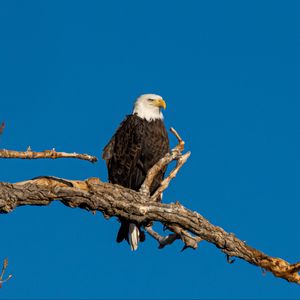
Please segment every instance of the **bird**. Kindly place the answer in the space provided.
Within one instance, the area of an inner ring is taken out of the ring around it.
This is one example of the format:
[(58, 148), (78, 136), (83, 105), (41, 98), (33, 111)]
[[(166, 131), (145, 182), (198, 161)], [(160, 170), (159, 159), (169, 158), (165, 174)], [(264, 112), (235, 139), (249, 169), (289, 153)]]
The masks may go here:
[[(133, 109), (132, 114), (126, 116), (119, 126), (115, 133), (104, 148), (102, 154), (102, 158), (106, 161), (109, 182), (115, 184), (138, 191), (143, 183), (149, 170), (163, 157), (170, 151), (169, 140), (168, 134), (164, 123), (164, 119), (162, 109), (166, 109), (166, 103), (160, 95), (152, 94), (143, 94), (136, 99)], [(145, 235), (138, 224), (132, 223), (122, 218), (118, 218), (121, 224), (116, 238), (117, 244), (125, 240), (129, 243), (132, 252), (137, 250), (139, 241), (145, 241)], [(150, 188), (150, 196), (155, 193), (164, 177), (166, 171), (166, 167), (156, 175)], [(161, 201), (160, 196), (157, 201)]]

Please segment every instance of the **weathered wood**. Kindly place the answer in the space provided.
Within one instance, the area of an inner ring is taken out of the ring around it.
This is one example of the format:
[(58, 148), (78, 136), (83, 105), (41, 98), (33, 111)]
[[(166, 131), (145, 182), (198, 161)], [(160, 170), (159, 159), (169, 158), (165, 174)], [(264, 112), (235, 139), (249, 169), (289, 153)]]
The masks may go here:
[(55, 149), (49, 150), (45, 150), (40, 152), (32, 151), (30, 147), (25, 151), (20, 151), (10, 150), (4, 149), (0, 150), (0, 158), (14, 159), (18, 158), (19, 159), (49, 159), (68, 158), (72, 158), (90, 161), (91, 162), (97, 162), (97, 157), (86, 154), (72, 153), (61, 152), (57, 152)]
[[(184, 244), (183, 250), (188, 247), (196, 249), (200, 241), (204, 240), (213, 244), (227, 255), (228, 261), (231, 262), (231, 257), (237, 257), (271, 272), (276, 276), (295, 283), (300, 284), (300, 277), (298, 273), (300, 269), (300, 263), (290, 264), (285, 260), (269, 256), (249, 246), (234, 235), (211, 223), (197, 212), (187, 209), (178, 202), (167, 204), (155, 201), (167, 187), (189, 156), (190, 152), (183, 155), (184, 142), (173, 128), (171, 130), (178, 139), (178, 145), (150, 169), (143, 184), (138, 192), (121, 186), (102, 182), (97, 178), (92, 178), (82, 181), (70, 180), (48, 176), (12, 184), (10, 183), (0, 182), (0, 213), (8, 213), (20, 206), (29, 205), (47, 205), (54, 201), (60, 201), (67, 206), (74, 208), (76, 207), (94, 212), (98, 211), (102, 212), (105, 218), (120, 217), (144, 226), (147, 232), (159, 242), (159, 249), (171, 244), (180, 237)], [(95, 161), (92, 156), (77, 154), (69, 154), (60, 156), (55, 150), (46, 150), (39, 155), (29, 149), (23, 153), (15, 151), (18, 158), (48, 158), (71, 157)], [(173, 160), (177, 161), (176, 165), (163, 182), (155, 194), (150, 198), (149, 188), (156, 174)], [(151, 224), (156, 221), (161, 223), (174, 233), (164, 237), (160, 235), (152, 229)], [(8, 155), (5, 149), (0, 152), (0, 157), (14, 156), (12, 150)]]
[(76, 207), (92, 211), (99, 211), (103, 213), (106, 218), (115, 216), (125, 218), (130, 221), (140, 223), (146, 225), (154, 221), (160, 222), (169, 227), (175, 226), (181, 230), (187, 231), (200, 239), (212, 243), (230, 257), (234, 256), (243, 259), (252, 264), (271, 272), (276, 276), (298, 284), (300, 284), (300, 277), (298, 273), (300, 267), (300, 263), (294, 264), (290, 264), (283, 259), (271, 257), (249, 246), (244, 242), (240, 240), (232, 234), (227, 232), (220, 227), (213, 225), (199, 213), (186, 208), (179, 203), (171, 203), (169, 204), (154, 202), (146, 195), (120, 186), (102, 182), (97, 178), (91, 178), (84, 181), (73, 181), (65, 179), (46, 177), (13, 184), (0, 182), (0, 212), (4, 213), (8, 213), (20, 206), (29, 205), (47, 205), (56, 200), (60, 201), (70, 207)]

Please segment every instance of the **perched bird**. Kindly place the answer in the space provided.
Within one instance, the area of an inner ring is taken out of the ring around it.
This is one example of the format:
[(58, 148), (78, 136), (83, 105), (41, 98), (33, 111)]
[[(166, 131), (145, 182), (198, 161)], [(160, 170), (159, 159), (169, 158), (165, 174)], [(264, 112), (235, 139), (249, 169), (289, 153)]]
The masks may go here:
[[(147, 174), (150, 168), (170, 151), (168, 135), (163, 120), (163, 115), (161, 110), (166, 108), (166, 104), (160, 95), (152, 94), (144, 94), (137, 98), (131, 115), (127, 115), (113, 136), (103, 150), (102, 158), (105, 160), (107, 165), (109, 182), (116, 184), (138, 191), (144, 181)], [(144, 233), (137, 224), (132, 223), (120, 218), (121, 225), (117, 237), (117, 243), (121, 242), (125, 239), (130, 245), (132, 250), (136, 250), (138, 246), (138, 242), (145, 239)], [(154, 194), (163, 179), (166, 169), (164, 169), (155, 177), (153, 183), (150, 188), (150, 195)]]

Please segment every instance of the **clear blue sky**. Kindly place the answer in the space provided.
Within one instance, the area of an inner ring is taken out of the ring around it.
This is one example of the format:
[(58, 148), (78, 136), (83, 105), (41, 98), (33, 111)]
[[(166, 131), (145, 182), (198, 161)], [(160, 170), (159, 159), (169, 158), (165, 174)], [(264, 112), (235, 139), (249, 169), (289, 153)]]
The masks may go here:
[[(165, 202), (179, 201), (184, 205), (203, 214), (206, 218), (266, 253), (295, 262), (300, 260), (299, 211), (300, 188), (300, 94), (299, 89), (300, 71), (300, 3), (296, 1), (41, 1), (7, 1), (0, 1), (0, 121), (5, 120), (7, 126), (0, 142), (0, 148), (23, 150), (30, 145), (33, 150), (55, 149), (64, 151), (88, 153), (100, 157), (102, 149), (125, 115), (131, 112), (133, 101), (140, 93), (159, 93), (166, 99), (167, 107), (165, 114), (166, 126), (174, 126), (181, 134), (193, 155), (163, 197)], [(1, 236), (0, 259), (9, 258), (9, 271), (15, 277), (0, 290), (1, 298), (217, 298), (299, 298), (300, 287), (276, 278), (240, 260), (230, 266), (223, 253), (204, 241), (197, 251), (189, 250), (181, 253), (182, 243), (176, 242), (173, 246), (158, 251), (156, 242), (150, 238), (133, 254), (125, 243), (118, 246), (114, 241), (119, 224), (115, 219), (106, 221), (99, 212), (96, 216), (79, 209), (69, 209), (58, 202), (46, 207), (22, 207), (7, 215), (0, 215)], [(101, 160), (96, 164), (75, 160), (41, 160), (35, 161), (1, 160), (0, 181), (17, 182), (41, 175), (51, 175), (73, 179), (93, 177), (107, 178), (105, 164)]]

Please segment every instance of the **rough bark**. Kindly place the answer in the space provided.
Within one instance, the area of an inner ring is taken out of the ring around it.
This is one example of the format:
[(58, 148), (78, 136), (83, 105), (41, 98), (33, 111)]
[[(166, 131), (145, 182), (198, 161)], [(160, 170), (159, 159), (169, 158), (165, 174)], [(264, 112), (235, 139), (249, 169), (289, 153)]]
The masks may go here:
[(169, 227), (175, 226), (213, 244), (230, 257), (234, 256), (245, 260), (250, 263), (273, 273), (276, 276), (300, 284), (300, 277), (298, 273), (300, 267), (300, 263), (295, 264), (291, 264), (279, 258), (273, 258), (249, 246), (244, 242), (240, 240), (232, 234), (227, 232), (220, 227), (213, 225), (201, 215), (184, 207), (179, 203), (172, 203), (168, 204), (151, 201), (148, 196), (141, 193), (120, 186), (102, 182), (97, 178), (93, 178), (83, 181), (73, 181), (62, 179), (61, 178), (40, 178), (28, 181), (13, 184), (0, 182), (0, 213), (8, 213), (20, 206), (29, 205), (49, 205), (53, 200), (58, 200), (70, 207), (77, 207), (91, 211), (101, 211), (107, 219), (113, 216), (125, 218), (133, 222), (137, 222), (146, 225), (153, 221), (157, 221)]
[[(53, 201), (60, 201), (68, 207), (79, 208), (94, 212), (98, 211), (102, 212), (105, 218), (120, 217), (143, 225), (148, 233), (159, 242), (159, 248), (172, 244), (177, 238), (182, 240), (185, 248), (190, 247), (196, 249), (199, 242), (204, 240), (213, 244), (227, 255), (228, 261), (231, 262), (231, 257), (237, 257), (271, 272), (276, 276), (295, 283), (300, 284), (300, 277), (298, 273), (300, 269), (300, 263), (290, 264), (285, 260), (269, 256), (251, 247), (232, 234), (219, 227), (212, 224), (199, 213), (186, 208), (178, 202), (169, 204), (156, 202), (156, 198), (166, 189), (169, 183), (175, 176), (190, 154), (189, 152), (183, 155), (181, 153), (185, 144), (174, 130), (172, 131), (179, 139), (178, 145), (155, 165), (149, 172), (144, 183), (138, 192), (116, 185), (102, 182), (97, 178), (92, 178), (82, 181), (70, 180), (53, 177), (41, 177), (26, 181), (15, 183), (0, 182), (0, 213), (8, 213), (20, 206), (29, 205), (48, 205)], [(177, 160), (177, 164), (162, 183), (159, 190), (154, 196), (150, 197), (149, 188), (156, 173), (173, 160)], [(164, 237), (160, 235), (152, 229), (151, 224), (156, 221), (161, 223), (174, 233)]]
[(47, 159), (52, 158), (50, 159), (65, 158), (73, 158), (85, 160), (92, 162), (97, 162), (97, 157), (86, 154), (71, 153), (61, 152), (57, 152), (54, 148), (51, 150), (45, 150), (40, 152), (32, 151), (30, 147), (28, 147), (26, 151), (17, 151), (4, 149), (0, 150), (0, 158), (10, 158), (31, 159), (40, 159), (42, 158)]

